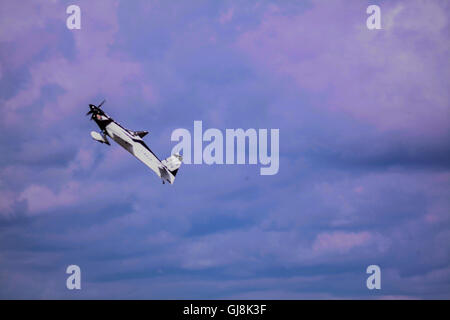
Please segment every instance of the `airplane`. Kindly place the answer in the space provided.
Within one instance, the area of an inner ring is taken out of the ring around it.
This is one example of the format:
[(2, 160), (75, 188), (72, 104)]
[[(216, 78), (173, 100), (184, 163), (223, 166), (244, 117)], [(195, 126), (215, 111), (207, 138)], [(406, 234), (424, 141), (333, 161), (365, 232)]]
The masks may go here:
[(151, 150), (146, 144), (142, 138), (148, 134), (148, 131), (134, 131), (124, 128), (105, 113), (101, 108), (105, 101), (104, 99), (99, 105), (89, 104), (90, 109), (86, 115), (91, 115), (90, 119), (95, 121), (101, 131), (100, 133), (95, 131), (90, 132), (92, 138), (98, 142), (110, 145), (110, 143), (107, 137), (109, 137), (133, 155), (156, 173), (161, 178), (163, 185), (166, 181), (172, 184), (175, 182), (175, 177), (182, 162), (182, 156), (178, 154), (172, 155), (166, 159), (161, 161)]

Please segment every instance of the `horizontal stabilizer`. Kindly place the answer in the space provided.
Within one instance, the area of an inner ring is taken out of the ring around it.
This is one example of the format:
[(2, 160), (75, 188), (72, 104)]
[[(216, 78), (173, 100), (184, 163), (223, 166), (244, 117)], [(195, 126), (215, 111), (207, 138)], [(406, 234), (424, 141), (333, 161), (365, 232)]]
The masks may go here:
[(175, 154), (162, 161), (162, 164), (171, 172), (174, 177), (182, 163), (182, 156), (178, 154)]
[(147, 131), (136, 131), (133, 133), (141, 138), (145, 137), (149, 132)]

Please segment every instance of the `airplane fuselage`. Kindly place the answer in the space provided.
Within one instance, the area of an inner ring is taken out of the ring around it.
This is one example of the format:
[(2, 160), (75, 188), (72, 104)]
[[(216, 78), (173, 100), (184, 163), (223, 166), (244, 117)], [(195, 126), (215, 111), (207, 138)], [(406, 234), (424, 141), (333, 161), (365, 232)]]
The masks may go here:
[[(111, 118), (105, 114), (101, 115), (97, 113), (93, 118), (101, 130), (103, 135), (109, 137), (125, 149), (151, 169), (164, 181), (166, 181), (172, 184), (175, 179), (175, 175), (171, 172), (177, 173), (168, 169), (167, 162), (170, 158), (162, 161), (154, 154), (138, 134), (123, 127)], [(106, 137), (104, 137), (104, 141), (99, 141), (101, 142), (108, 143)]]

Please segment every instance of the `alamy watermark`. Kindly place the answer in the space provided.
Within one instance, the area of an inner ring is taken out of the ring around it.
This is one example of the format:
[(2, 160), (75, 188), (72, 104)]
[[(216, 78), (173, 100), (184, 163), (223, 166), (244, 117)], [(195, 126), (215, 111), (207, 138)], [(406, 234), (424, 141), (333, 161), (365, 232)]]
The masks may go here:
[[(274, 175), (278, 173), (279, 169), (279, 129), (270, 129), (270, 145), (269, 142), (269, 129), (255, 129), (251, 128), (244, 131), (244, 129), (225, 129), (225, 136), (220, 129), (210, 128), (203, 132), (203, 125), (202, 121), (194, 121), (193, 138), (191, 133), (188, 129), (182, 128), (175, 129), (171, 135), (171, 140), (180, 142), (172, 148), (172, 154), (179, 153), (183, 155), (183, 164), (225, 164), (229, 165), (234, 164), (259, 164), (264, 166), (260, 168), (260, 175)], [(207, 142), (207, 146), (203, 146), (203, 142)]]
[(381, 29), (381, 10), (379, 6), (377, 5), (369, 5), (366, 10), (366, 13), (371, 15), (367, 18), (366, 23), (366, 25), (369, 30), (377, 30)]
[(81, 289), (81, 270), (79, 266), (77, 265), (69, 265), (66, 270), (66, 273), (71, 275), (67, 278), (66, 283), (66, 285), (67, 289), (72, 290), (76, 289), (79, 290)]
[(66, 23), (66, 25), (69, 30), (77, 29), (81, 29), (81, 10), (79, 6), (77, 5), (69, 5), (66, 10), (66, 13), (71, 15), (67, 18)]
[(367, 267), (366, 272), (368, 274), (372, 274), (367, 278), (366, 282), (366, 285), (369, 290), (377, 289), (381, 289), (381, 270), (379, 266), (377, 265), (371, 265)]

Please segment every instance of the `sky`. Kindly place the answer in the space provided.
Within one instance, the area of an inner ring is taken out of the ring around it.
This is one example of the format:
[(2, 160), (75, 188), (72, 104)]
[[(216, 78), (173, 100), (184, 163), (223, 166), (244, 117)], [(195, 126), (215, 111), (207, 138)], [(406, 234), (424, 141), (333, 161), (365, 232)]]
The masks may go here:
[[(445, 0), (210, 1), (16, 1), (5, 0), (0, 5), (0, 299), (450, 299), (450, 198), (449, 23), (450, 3)], [(116, 144), (107, 146), (94, 142), (88, 133), (98, 128), (86, 115), (89, 103), (97, 104), (105, 98), (104, 110), (128, 129), (150, 131), (144, 140), (161, 159), (169, 156), (172, 148), (171, 133), (178, 128), (193, 130), (194, 120), (202, 121), (204, 128), (279, 129), (280, 165), (276, 175), (260, 175), (260, 165), (231, 165), (183, 164), (173, 185), (163, 185), (156, 175)], [(66, 267), (77, 264), (81, 270), (81, 290), (66, 289)], [(368, 30), (366, 8), (372, 4), (380, 5), (382, 30)], [(66, 8), (73, 3), (81, 8), (81, 29), (68, 30)], [(381, 267), (381, 290), (369, 290), (366, 285), (368, 265)]]

